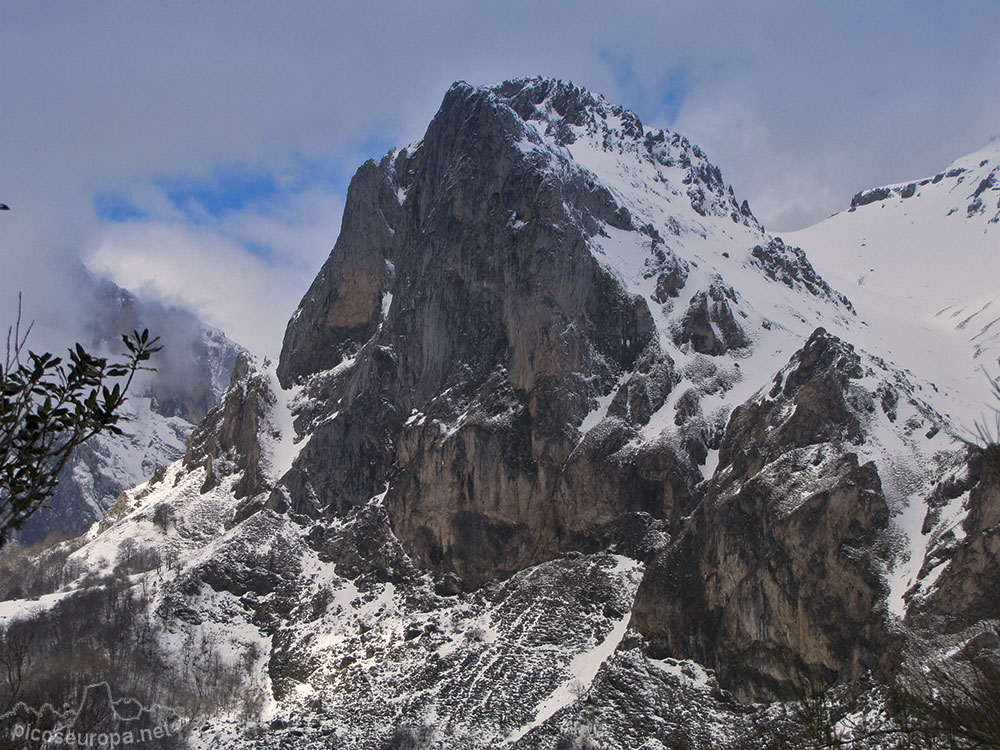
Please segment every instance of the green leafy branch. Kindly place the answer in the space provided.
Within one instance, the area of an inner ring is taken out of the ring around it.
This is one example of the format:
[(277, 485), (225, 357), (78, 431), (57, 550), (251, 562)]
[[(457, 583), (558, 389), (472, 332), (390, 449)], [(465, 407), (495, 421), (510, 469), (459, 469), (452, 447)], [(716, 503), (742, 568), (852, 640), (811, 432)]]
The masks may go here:
[[(0, 369), (0, 492), (0, 547), (7, 539), (10, 531), (18, 529), (54, 493), (60, 474), (76, 447), (101, 432), (120, 435), (121, 407), (138, 371), (155, 369), (145, 365), (153, 354), (161, 350), (158, 337), (151, 338), (148, 329), (121, 336), (125, 349), (121, 360), (112, 362), (89, 353), (78, 343), (69, 350), (67, 358), (25, 350), (31, 324), (22, 335), (20, 301), (17, 322), (8, 329), (5, 361)], [(124, 377), (124, 382), (109, 382)]]

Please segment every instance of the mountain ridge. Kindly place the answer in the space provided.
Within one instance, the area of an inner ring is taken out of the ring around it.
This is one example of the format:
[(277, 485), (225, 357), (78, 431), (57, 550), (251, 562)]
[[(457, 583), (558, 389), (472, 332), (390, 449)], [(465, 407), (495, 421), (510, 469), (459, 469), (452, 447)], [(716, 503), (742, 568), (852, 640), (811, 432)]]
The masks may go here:
[[(996, 610), (982, 566), (997, 557), (996, 478), (976, 448), (956, 444), (955, 396), (938, 388), (903, 350), (881, 349), (869, 297), (837, 282), (798, 236), (768, 235), (701, 151), (680, 136), (643, 128), (638, 117), (570, 84), (537, 77), (482, 87), (455, 84), (420, 142), (363, 164), (351, 182), (338, 241), (288, 324), (278, 365), (242, 360), (222, 404), (208, 415), (185, 460), (123, 495), (113, 517), (64, 549), (68, 573), (43, 602), (54, 619), (84, 591), (84, 576), (131, 570), (145, 585), (141, 607), (156, 623), (143, 646), (179, 684), (196, 677), (216, 701), (187, 739), (192, 747), (275, 747), (339, 741), (352, 746), (564, 747), (588, 741), (611, 747), (740, 747), (760, 741), (761, 726), (781, 726), (779, 702), (795, 696), (803, 678), (849, 688), (880, 728), (891, 725), (883, 692), (910, 634), (930, 622), (948, 638), (964, 638)], [(168, 563), (137, 570), (132, 544)], [(247, 716), (266, 723), (267, 731), (241, 735)], [(207, 683), (192, 653), (219, 667)], [(16, 615), (23, 601), (0, 604), (0, 617)], [(224, 692), (234, 679), (244, 698)], [(849, 216), (877, 210), (873, 200)]]

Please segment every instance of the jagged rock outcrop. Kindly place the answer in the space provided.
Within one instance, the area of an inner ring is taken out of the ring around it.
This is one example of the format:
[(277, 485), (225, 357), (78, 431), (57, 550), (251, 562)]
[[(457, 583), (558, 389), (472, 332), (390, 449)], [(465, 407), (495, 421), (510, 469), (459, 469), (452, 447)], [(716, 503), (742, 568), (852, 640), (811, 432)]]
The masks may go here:
[(694, 295), (683, 318), (675, 328), (673, 340), (678, 347), (688, 343), (692, 350), (698, 353), (717, 356), (731, 350), (740, 349), (752, 343), (746, 333), (734, 316), (730, 303), (736, 301), (735, 291), (716, 280), (707, 291), (700, 291)]
[(848, 298), (832, 289), (828, 283), (817, 273), (801, 248), (788, 245), (779, 237), (774, 237), (765, 244), (753, 246), (748, 263), (759, 268), (771, 279), (793, 289), (804, 289), (814, 296), (825, 298), (843, 305), (854, 315), (854, 307)]
[[(587, 171), (553, 168), (561, 153), (532, 147), (541, 137), (529, 121), (540, 120), (557, 143), (572, 143), (574, 127), (598, 131), (613, 117), (621, 119), (620, 132), (651, 154), (659, 141), (647, 141), (637, 117), (568, 85), (550, 81), (523, 81), (483, 90), (460, 84), (450, 90), (421, 143), (361, 168), (352, 181), (338, 244), (289, 325), (278, 373), (285, 385), (308, 377), (307, 392), (331, 405), (325, 414), (311, 413), (311, 438), (284, 482), (293, 509), (313, 515), (346, 513), (390, 485), (387, 501), (396, 534), (415, 558), (434, 568), (454, 570), (470, 584), (510, 573), (574, 545), (599, 538), (623, 515), (638, 512), (678, 519), (697, 478), (686, 457), (679, 459), (668, 450), (622, 452), (638, 426), (662, 405), (676, 380), (669, 357), (662, 353), (647, 300), (628, 293), (591, 251), (591, 237), (634, 228), (630, 212)], [(621, 429), (581, 446), (577, 425), (621, 375), (636, 371), (608, 414), (623, 417)], [(712, 203), (730, 199), (712, 170), (698, 165), (699, 152), (689, 157), (690, 184), (707, 188)], [(661, 251), (660, 287), (669, 297), (684, 280), (686, 264)], [(730, 313), (723, 327), (730, 347), (746, 343)], [(712, 299), (716, 319), (725, 319), (726, 302)]]
[(719, 468), (682, 534), (651, 564), (638, 593), (632, 621), (649, 640), (656, 654), (696, 660), (717, 670), (721, 683), (744, 699), (794, 697), (806, 678), (824, 684), (856, 678), (877, 665), (886, 639), (881, 611), (886, 592), (877, 551), (890, 516), (874, 464), (861, 464), (847, 446), (862, 435), (861, 426), (871, 406), (864, 393), (851, 384), (862, 372), (858, 358), (849, 345), (819, 329), (777, 377), (770, 391), (735, 410), (721, 443)]
[(730, 466), (735, 477), (749, 477), (758, 472), (768, 463), (781, 457), (787, 450), (823, 443), (860, 443), (865, 437), (864, 424), (866, 416), (875, 410), (873, 397), (861, 388), (853, 387), (852, 381), (862, 378), (865, 372), (853, 347), (820, 328), (813, 332), (802, 348), (793, 355), (788, 365), (776, 374), (765, 397), (753, 399), (734, 410), (720, 448), (719, 471)]
[[(1000, 577), (996, 574), (1000, 567), (1000, 449), (994, 444), (985, 449), (971, 448), (966, 477), (945, 494), (944, 498), (963, 500), (964, 518), (956, 528), (950, 529), (947, 538), (933, 555), (928, 555), (920, 576), (923, 580), (936, 572), (937, 576), (929, 595), (915, 602), (910, 614), (912, 621), (946, 632), (955, 632), (985, 620), (1000, 620)], [(928, 517), (925, 527), (934, 525)]]
[(186, 468), (206, 467), (205, 491), (216, 485), (220, 477), (240, 472), (242, 476), (234, 488), (237, 498), (253, 496), (269, 488), (262, 462), (262, 438), (270, 427), (269, 416), (275, 400), (268, 377), (253, 366), (249, 354), (240, 354), (233, 371), (231, 385), (220, 404), (210, 412), (189, 439), (183, 461)]
[(990, 223), (1000, 223), (1000, 179), (1000, 167), (994, 166), (980, 178), (976, 178), (975, 171), (982, 173), (982, 168), (990, 163), (989, 159), (983, 159), (978, 164), (978, 170), (975, 164), (962, 167), (954, 167), (924, 180), (899, 185), (879, 187), (859, 192), (852, 198), (849, 211), (855, 211), (859, 208), (877, 202), (882, 202), (897, 197), (903, 200), (914, 197), (920, 188), (929, 185), (936, 185), (944, 180), (955, 180), (956, 187), (969, 177), (977, 179), (975, 190), (968, 197), (969, 202), (965, 207), (965, 217), (970, 219), (979, 215), (985, 215)]
[(966, 215), (970, 218), (977, 214), (988, 214), (992, 212), (993, 216), (988, 220), (992, 223), (1000, 223), (1000, 181), (998, 177), (1000, 173), (1000, 167), (995, 167), (986, 177), (981, 180), (971, 196)]
[(678, 257), (674, 252), (654, 241), (652, 248), (656, 262), (651, 264), (647, 272), (650, 277), (656, 277), (656, 287), (651, 299), (661, 304), (668, 304), (670, 299), (678, 297), (687, 282), (690, 270), (690, 264), (682, 258)]
[(423, 575), (423, 571), (415, 567), (391, 529), (389, 518), (385, 508), (377, 503), (370, 503), (352, 512), (350, 525), (317, 523), (310, 527), (306, 541), (322, 561), (335, 565), (338, 574), (361, 585), (368, 585), (376, 583), (390, 583), (397, 585), (411, 584)]

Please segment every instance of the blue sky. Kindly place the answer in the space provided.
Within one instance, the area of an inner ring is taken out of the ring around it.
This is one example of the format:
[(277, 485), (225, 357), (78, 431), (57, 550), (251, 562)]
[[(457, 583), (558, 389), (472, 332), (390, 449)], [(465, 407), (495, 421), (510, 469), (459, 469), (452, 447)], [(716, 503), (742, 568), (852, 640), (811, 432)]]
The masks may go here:
[(977, 149), (1000, 129), (999, 3), (993, 2), (736, 2), (445, 2), (368, 4), (303, 0), (246, 4), (182, 1), (155, 5), (112, 0), (84, 7), (72, 2), (18, 3), (0, 0), (0, 199), (15, 209), (0, 218), (0, 303), (7, 318), (18, 289), (25, 292), (28, 307), (56, 327), (73, 316), (61, 301), (73, 297), (58, 271), (78, 260), (138, 291), (186, 305), (259, 352), (276, 352), (285, 323), (336, 239), (346, 185), (361, 162), (419, 138), (449, 85), (457, 79), (484, 84), (522, 75), (545, 74), (572, 80), (636, 111), (646, 125), (674, 128), (700, 145), (770, 230), (795, 229), (844, 208), (858, 189), (935, 173), (954, 158)]

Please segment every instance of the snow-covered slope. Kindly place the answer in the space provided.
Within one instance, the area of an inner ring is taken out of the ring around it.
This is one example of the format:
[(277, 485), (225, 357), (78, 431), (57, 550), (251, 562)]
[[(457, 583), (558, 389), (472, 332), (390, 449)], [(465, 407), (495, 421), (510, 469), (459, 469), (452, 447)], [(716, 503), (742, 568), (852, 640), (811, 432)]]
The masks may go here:
[(931, 177), (864, 191), (855, 196), (851, 207), (812, 227), (784, 235), (787, 240), (801, 246), (824, 277), (852, 298), (866, 326), (855, 342), (934, 383), (943, 397), (939, 402), (956, 429), (970, 430), (992, 402), (984, 371), (995, 378), (1000, 372), (1000, 293), (996, 284), (1000, 274), (1000, 140), (995, 140), (983, 149), (953, 162), (947, 169)]

